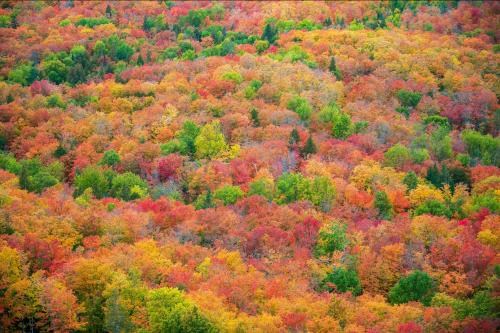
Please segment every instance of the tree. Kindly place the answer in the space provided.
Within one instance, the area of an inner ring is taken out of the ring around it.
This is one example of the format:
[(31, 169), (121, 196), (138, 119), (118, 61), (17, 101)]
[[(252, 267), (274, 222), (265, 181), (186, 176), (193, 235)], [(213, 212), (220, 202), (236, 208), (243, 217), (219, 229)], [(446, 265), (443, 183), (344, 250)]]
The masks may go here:
[(384, 154), (384, 161), (386, 165), (396, 168), (400, 168), (410, 161), (410, 153), (407, 147), (402, 145), (398, 143), (387, 150)]
[(412, 301), (417, 301), (427, 306), (430, 305), (431, 300), (436, 291), (436, 283), (428, 274), (419, 270), (415, 270), (407, 276), (400, 279), (398, 283), (393, 287), (391, 289), (388, 294), (389, 300), (392, 304), (400, 304)]
[(256, 108), (252, 108), (250, 112), (251, 113), (251, 117), (253, 124), (254, 127), (259, 127), (260, 125), (260, 120), (258, 110)]
[(189, 120), (184, 123), (180, 132), (176, 136), (180, 142), (180, 153), (184, 155), (194, 156), (196, 151), (195, 141), (200, 132), (200, 128), (192, 121)]
[(422, 94), (417, 92), (413, 92), (401, 89), (402, 90), (398, 90), (397, 94), (397, 97), (401, 103), (404, 107), (415, 108), (419, 103), (422, 97)]
[(95, 197), (99, 199), (109, 195), (110, 185), (110, 181), (105, 175), (103, 169), (93, 166), (88, 166), (79, 174), (75, 178), (74, 185), (75, 189), (74, 194), (75, 197), (82, 195), (87, 188), (92, 189), (92, 193)]
[(112, 195), (116, 198), (119, 198), (123, 200), (128, 201), (145, 197), (147, 194), (148, 188), (147, 183), (135, 174), (130, 172), (125, 172), (127, 173), (120, 174), (113, 178), (112, 182), (111, 191)]
[(262, 177), (264, 178), (260, 178), (253, 181), (249, 184), (249, 190), (247, 194), (248, 196), (257, 195), (263, 196), (265, 198), (269, 201), (271, 201), (274, 195), (274, 185), (272, 179)]
[(305, 184), (306, 180), (302, 174), (298, 173), (283, 173), (278, 179), (276, 184), (277, 194), (277, 202), (280, 204), (284, 204), (293, 202), (299, 200), (303, 193), (301, 191)]
[(342, 80), (342, 75), (339, 69), (337, 68), (335, 58), (333, 55), (330, 60), (329, 69), (330, 72), (335, 75), (336, 79), (338, 80)]
[(393, 208), (391, 203), (385, 191), (378, 191), (375, 195), (374, 207), (378, 210), (378, 216), (380, 219), (389, 220), (393, 217)]
[(336, 192), (335, 188), (331, 180), (328, 176), (317, 176), (310, 182), (309, 191), (305, 191), (306, 196), (303, 196), (317, 207), (321, 208), (324, 212), (328, 212), (332, 206), (332, 202), (335, 198)]
[(67, 77), (69, 71), (67, 66), (60, 60), (56, 58), (48, 59), (43, 61), (41, 65), (44, 74), (52, 83), (59, 84), (65, 81)]
[(479, 162), (484, 165), (489, 165), (500, 166), (500, 137), (493, 137), (489, 134), (483, 135), (478, 132), (470, 130), (466, 130), (462, 132), (461, 137), (467, 148), (467, 151), (473, 161), (474, 165)]
[(107, 18), (111, 18), (112, 16), (112, 11), (110, 6), (109, 3), (106, 7), (105, 14)]
[(344, 251), (349, 243), (346, 233), (347, 225), (335, 222), (321, 228), (319, 232), (316, 246), (314, 251), (316, 256), (329, 256), (336, 251)]
[(243, 197), (244, 194), (242, 190), (237, 186), (226, 185), (226, 186), (220, 188), (216, 190), (214, 194), (214, 198), (222, 201), (225, 206), (235, 204), (238, 199)]
[(290, 134), (289, 140), (288, 143), (291, 147), (293, 147), (298, 143), (300, 142), (300, 136), (298, 130), (295, 128), (293, 128)]
[(301, 120), (305, 121), (309, 120), (310, 117), (312, 113), (312, 109), (308, 101), (305, 99), (299, 96), (294, 96), (288, 101), (287, 106), (288, 109), (293, 111), (298, 114)]
[(347, 114), (343, 112), (339, 112), (334, 118), (333, 122), (332, 133), (333, 137), (339, 139), (345, 139), (352, 134), (352, 124), (350, 115)]
[(183, 295), (178, 289), (172, 288), (158, 288), (149, 292), (147, 299), (146, 305), (148, 320), (153, 332), (168, 333), (184, 333), (182, 332), (203, 333), (216, 332), (217, 330), (210, 321), (201, 314), (195, 305), (185, 299)]
[(228, 146), (222, 133), (220, 128), (220, 124), (217, 120), (203, 126), (195, 140), (196, 153), (196, 157), (200, 159), (205, 158), (210, 159), (215, 158), (223, 153), (228, 150)]
[(346, 269), (341, 267), (334, 269), (330, 274), (329, 272), (323, 281), (323, 284), (329, 292), (338, 291), (344, 293), (349, 291), (356, 296), (361, 294), (362, 290), (361, 283), (359, 279), (358, 275), (356, 271), (351, 269)]
[(403, 182), (406, 186), (407, 188), (407, 192), (408, 192), (416, 188), (418, 183), (418, 178), (415, 173), (416, 172), (410, 171), (405, 176), (403, 180)]
[(301, 152), (300, 152), (303, 158), (307, 158), (311, 155), (316, 153), (317, 151), (316, 145), (315, 144), (312, 138), (312, 134), (311, 136), (310, 134), (304, 146), (301, 150)]
[(272, 44), (277, 40), (278, 36), (278, 31), (275, 25), (270, 22), (267, 22), (265, 26), (262, 34), (261, 39), (266, 40), (271, 44)]
[(26, 86), (30, 85), (38, 78), (38, 73), (36, 69), (32, 63), (25, 63), (23, 64), (19, 64), (8, 73), (8, 80), (12, 82), (22, 84), (20, 85)]
[(111, 149), (106, 151), (105, 152), (99, 163), (99, 164), (104, 165), (111, 167), (113, 167), (120, 163), (121, 160), (119, 155), (115, 150)]

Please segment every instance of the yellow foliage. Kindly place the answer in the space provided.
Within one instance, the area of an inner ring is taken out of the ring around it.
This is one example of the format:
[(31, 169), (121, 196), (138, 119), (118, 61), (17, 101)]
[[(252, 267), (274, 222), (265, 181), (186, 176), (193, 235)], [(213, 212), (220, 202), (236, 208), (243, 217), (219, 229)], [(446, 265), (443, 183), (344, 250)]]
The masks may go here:
[(436, 200), (442, 202), (444, 201), (444, 198), (442, 192), (425, 184), (419, 184), (409, 195), (411, 205), (414, 207), (418, 206), (423, 203), (429, 200)]

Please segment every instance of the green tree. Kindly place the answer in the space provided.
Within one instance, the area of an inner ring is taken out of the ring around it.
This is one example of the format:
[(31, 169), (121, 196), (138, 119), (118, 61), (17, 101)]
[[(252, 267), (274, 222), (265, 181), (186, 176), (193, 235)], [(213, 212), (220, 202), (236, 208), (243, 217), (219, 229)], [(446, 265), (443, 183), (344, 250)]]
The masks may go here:
[(36, 69), (31, 62), (27, 63), (20, 64), (13, 68), (8, 74), (8, 80), (12, 82), (22, 84), (20, 85), (26, 86), (30, 85), (38, 78), (38, 73)]
[(403, 180), (403, 183), (406, 185), (407, 189), (408, 192), (416, 188), (418, 183), (418, 178), (414, 171), (409, 171), (405, 176)]
[(442, 161), (451, 157), (452, 155), (452, 146), (451, 139), (449, 135), (449, 129), (441, 127), (432, 132), (429, 137), (429, 149), (438, 160)]
[(380, 219), (389, 220), (393, 217), (394, 212), (393, 211), (393, 207), (385, 191), (378, 191), (375, 195), (375, 201), (374, 203), (375, 207), (378, 211), (378, 216)]
[(181, 154), (185, 155), (194, 156), (196, 151), (195, 141), (200, 132), (200, 128), (193, 122), (188, 120), (183, 125), (181, 130), (176, 136), (180, 143), (180, 150)]
[(119, 154), (114, 150), (112, 149), (105, 151), (105, 152), (103, 156), (99, 162), (99, 164), (108, 166), (112, 167), (121, 162)]
[(111, 18), (112, 16), (112, 11), (110, 6), (109, 3), (106, 7), (105, 13), (107, 18)]
[(119, 198), (123, 200), (128, 201), (141, 198), (147, 195), (148, 188), (147, 183), (143, 180), (137, 175), (130, 172), (125, 172), (127, 173), (120, 174), (113, 178), (112, 181), (111, 193), (115, 198)]
[(302, 157), (304, 158), (308, 158), (311, 155), (316, 153), (317, 151), (317, 149), (312, 137), (310, 134), (304, 146), (301, 150), (300, 152)]
[(485, 165), (489, 165), (500, 166), (500, 137), (493, 137), (489, 134), (483, 135), (478, 132), (471, 130), (466, 130), (462, 132), (461, 137), (467, 148), (467, 152), (471, 158), (474, 165), (478, 163)]
[(334, 269), (330, 274), (329, 272), (323, 281), (323, 284), (329, 292), (338, 291), (344, 293), (349, 291), (356, 296), (362, 294), (362, 288), (360, 280), (356, 271), (351, 269), (346, 269), (341, 267)]
[(427, 200), (427, 201), (417, 207), (414, 212), (414, 215), (419, 216), (417, 215), (422, 215), (427, 214), (437, 216), (444, 216), (450, 218), (452, 217), (453, 213), (449, 207), (448, 207), (443, 203), (437, 200)]
[(270, 43), (268, 44), (272, 44), (277, 40), (278, 36), (278, 31), (276, 27), (273, 23), (269, 22), (265, 25), (261, 38), (261, 39), (266, 40)]
[(206, 192), (198, 196), (194, 204), (194, 205), (197, 210), (200, 209), (204, 209), (216, 207), (213, 201), (213, 195), (209, 187)]
[(270, 201), (271, 201), (274, 195), (274, 186), (272, 180), (265, 178), (261, 178), (251, 182), (249, 185), (249, 190), (247, 194), (249, 196), (255, 195), (259, 195), (262, 196)]
[(331, 223), (333, 224), (322, 227), (319, 232), (316, 245), (314, 251), (316, 256), (328, 256), (337, 251), (344, 251), (349, 243), (346, 232), (347, 226), (346, 224), (342, 224), (338, 222)]
[(410, 153), (407, 147), (398, 143), (387, 150), (384, 155), (384, 164), (396, 168), (400, 168), (410, 161)]
[(336, 79), (338, 80), (342, 80), (342, 75), (336, 64), (335, 58), (333, 55), (330, 60), (329, 69), (330, 72), (335, 75)]
[(353, 128), (352, 125), (351, 116), (343, 112), (339, 112), (339, 113), (335, 115), (333, 122), (332, 133), (333, 137), (339, 139), (343, 140), (350, 136), (352, 133)]
[(301, 190), (304, 186), (307, 181), (302, 174), (298, 173), (283, 173), (278, 179), (276, 184), (277, 196), (277, 203), (282, 204), (294, 202), (298, 200), (302, 197), (303, 193)]
[(310, 182), (309, 191), (305, 192), (307, 194), (305, 199), (309, 200), (313, 204), (317, 207), (321, 208), (324, 212), (328, 212), (331, 208), (332, 204), (336, 194), (336, 190), (331, 180), (328, 176), (317, 176)]
[(251, 117), (253, 124), (254, 127), (258, 127), (260, 126), (260, 122), (259, 113), (257, 109), (256, 108), (252, 108), (250, 112), (251, 113)]
[(392, 304), (400, 304), (412, 301), (417, 301), (427, 306), (429, 305), (436, 291), (436, 283), (427, 273), (417, 270), (411, 273), (407, 276), (400, 279), (396, 285), (392, 287), (388, 294), (389, 300)]
[(417, 92), (413, 92), (401, 89), (396, 94), (396, 95), (400, 102), (403, 106), (411, 108), (415, 108), (419, 103), (422, 97), (422, 94)]
[(196, 155), (197, 158), (202, 159), (204, 158), (211, 159), (216, 157), (222, 153), (228, 150), (228, 146), (222, 133), (220, 128), (220, 124), (217, 120), (207, 124), (202, 127), (199, 134), (195, 139)]
[(294, 96), (288, 101), (287, 106), (288, 109), (298, 114), (301, 120), (305, 121), (309, 120), (310, 117), (312, 113), (312, 109), (308, 101), (305, 99), (299, 96)]
[(211, 322), (201, 314), (195, 305), (185, 299), (183, 294), (177, 289), (173, 288), (159, 288), (150, 291), (147, 298), (146, 306), (149, 323), (153, 332), (164, 333), (209, 333), (217, 331)]
[(103, 169), (93, 166), (87, 166), (81, 173), (76, 175), (75, 179), (74, 184), (75, 189), (74, 194), (75, 197), (82, 195), (87, 188), (91, 188), (94, 196), (99, 199), (109, 195), (110, 186), (110, 182), (108, 178), (105, 174)]
[(300, 136), (298, 130), (295, 128), (293, 128), (290, 134), (289, 140), (288, 142), (289, 146), (294, 146), (298, 143), (300, 142)]
[(58, 179), (56, 178), (47, 171), (43, 170), (30, 177), (29, 182), (29, 190), (36, 193), (40, 193), (45, 189), (49, 187), (53, 186), (59, 183)]
[(214, 198), (222, 201), (225, 206), (235, 204), (238, 199), (242, 198), (244, 194), (240, 187), (236, 186), (226, 185), (216, 190), (214, 194)]
[(50, 58), (43, 61), (41, 65), (44, 75), (52, 82), (56, 84), (60, 84), (66, 80), (69, 70), (67, 66), (60, 60), (56, 58)]

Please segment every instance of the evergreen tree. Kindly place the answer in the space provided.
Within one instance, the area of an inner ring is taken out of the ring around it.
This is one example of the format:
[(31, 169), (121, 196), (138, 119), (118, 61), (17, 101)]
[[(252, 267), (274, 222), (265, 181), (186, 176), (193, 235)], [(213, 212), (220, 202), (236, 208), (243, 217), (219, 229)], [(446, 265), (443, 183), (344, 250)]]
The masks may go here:
[(393, 217), (393, 209), (392, 205), (387, 196), (386, 192), (382, 191), (377, 191), (375, 197), (375, 206), (378, 210), (378, 216), (380, 219), (389, 220)]
[(431, 300), (436, 291), (436, 283), (427, 273), (417, 270), (407, 276), (400, 279), (398, 283), (389, 291), (389, 299), (392, 304), (400, 304), (412, 301), (418, 301), (425, 305), (430, 305)]
[(268, 41), (271, 45), (272, 44), (277, 40), (278, 36), (278, 32), (276, 27), (270, 23), (267, 23), (264, 28), (264, 30), (261, 38)]
[(290, 146), (293, 146), (300, 142), (300, 137), (298, 132), (296, 128), (294, 128), (291, 133), (290, 135), (289, 142), (288, 142)]
[(408, 192), (416, 188), (418, 183), (418, 179), (415, 173), (416, 172), (410, 171), (405, 176), (403, 180), (403, 183), (406, 185), (407, 189)]
[(111, 18), (112, 16), (112, 11), (109, 4), (108, 4), (106, 8), (105, 14), (106, 12), (106, 17)]
[(144, 65), (144, 61), (141, 54), (139, 54), (137, 61), (137, 65), (139, 66), (143, 66)]
[(329, 70), (332, 74), (334, 74), (337, 80), (342, 80), (342, 75), (340, 71), (336, 65), (335, 57), (333, 56), (332, 56), (330, 61)]
[(307, 158), (308, 156), (316, 153), (317, 151), (317, 149), (312, 137), (310, 134), (304, 146), (301, 151), (301, 155), (303, 158)]
[(259, 127), (260, 125), (260, 120), (258, 110), (256, 108), (252, 108), (251, 111), (251, 117), (253, 124), (254, 127)]

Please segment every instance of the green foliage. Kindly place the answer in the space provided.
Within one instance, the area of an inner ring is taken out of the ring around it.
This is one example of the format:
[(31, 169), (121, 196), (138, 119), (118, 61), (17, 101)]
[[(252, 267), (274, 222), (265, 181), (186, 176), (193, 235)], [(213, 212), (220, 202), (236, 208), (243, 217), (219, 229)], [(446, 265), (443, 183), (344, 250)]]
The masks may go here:
[(251, 116), (251, 119), (254, 127), (259, 127), (260, 125), (260, 120), (258, 110), (256, 108), (252, 108), (250, 112)]
[(391, 167), (398, 168), (403, 166), (410, 161), (410, 152), (407, 147), (398, 143), (387, 150), (384, 154), (384, 164)]
[(482, 290), (475, 293), (472, 299), (456, 299), (445, 294), (439, 293), (434, 296), (431, 302), (431, 306), (440, 307), (452, 307), (454, 316), (457, 320), (463, 320), (466, 318), (498, 318), (500, 314), (498, 309), (500, 308), (498, 297), (494, 297), (489, 290)]
[(11, 26), (11, 17), (8, 15), (0, 15), (0, 28), (10, 28)]
[(408, 192), (416, 188), (418, 184), (418, 178), (414, 171), (409, 171), (405, 176), (403, 180), (403, 184), (405, 184), (407, 188), (407, 192)]
[(46, 102), (47, 107), (52, 108), (59, 108), (64, 109), (66, 108), (66, 104), (63, 100), (60, 94), (54, 94), (47, 97)]
[(303, 158), (307, 158), (311, 155), (316, 153), (317, 151), (317, 149), (312, 137), (310, 134), (304, 146), (301, 150), (300, 153)]
[(308, 191), (304, 192), (305, 196), (303, 197), (308, 200), (312, 203), (317, 207), (321, 208), (324, 212), (328, 212), (331, 208), (332, 204), (336, 194), (336, 190), (330, 178), (326, 176), (317, 176), (310, 183)]
[(239, 72), (233, 71), (229, 71), (225, 73), (222, 76), (223, 79), (231, 81), (235, 83), (239, 84), (243, 82), (243, 78), (241, 74)]
[(111, 194), (112, 192), (113, 197), (128, 201), (145, 197), (147, 194), (148, 188), (147, 183), (135, 174), (130, 172), (126, 172), (118, 175), (112, 179)]
[(412, 301), (418, 301), (427, 306), (429, 305), (436, 291), (436, 283), (427, 273), (417, 270), (415, 270), (407, 276), (400, 279), (396, 285), (392, 287), (388, 294), (389, 300), (392, 304), (400, 304)]
[(447, 128), (440, 127), (432, 132), (429, 138), (429, 143), (428, 145), (430, 150), (436, 158), (440, 161), (446, 160), (452, 156), (452, 146), (451, 139), (449, 135), (449, 132)]
[(0, 168), (14, 174), (19, 175), (19, 174), (21, 170), (21, 163), (18, 162), (12, 154), (5, 153), (0, 151)]
[(418, 216), (419, 215), (428, 214), (436, 216), (444, 216), (448, 218), (452, 217), (453, 213), (450, 208), (445, 205), (445, 204), (440, 202), (436, 200), (428, 200), (422, 204), (415, 209), (414, 214), (414, 215)]
[(352, 21), (351, 22), (348, 27), (348, 30), (355, 31), (361, 30), (365, 29), (365, 28), (362, 22), (357, 21), (356, 19)]
[(221, 131), (220, 123), (216, 121), (207, 124), (202, 127), (199, 134), (196, 138), (194, 143), (196, 148), (195, 156), (200, 159), (206, 158), (211, 159), (216, 157), (222, 153), (228, 150), (228, 146), (226, 143), (224, 136)]
[(257, 195), (263, 196), (265, 198), (269, 201), (272, 201), (274, 194), (274, 186), (272, 180), (265, 178), (260, 178), (249, 183), (249, 190), (247, 194), (248, 196)]
[(319, 257), (322, 256), (328, 256), (332, 254), (336, 251), (344, 251), (349, 243), (346, 233), (347, 225), (335, 222), (320, 229), (317, 240), (317, 243), (314, 250), (315, 255)]
[(489, 191), (479, 194), (473, 196), (472, 207), (472, 211), (477, 211), (482, 208), (487, 208), (493, 213), (500, 213), (500, 202), (498, 198), (498, 195), (495, 194), (493, 190), (489, 190)]
[(254, 45), (258, 53), (261, 54), (269, 48), (270, 44), (267, 40), (259, 40), (255, 41)]
[(300, 142), (300, 136), (298, 130), (295, 128), (294, 127), (290, 133), (290, 135), (288, 143), (290, 146), (294, 146), (296, 144)]
[(262, 82), (258, 80), (252, 80), (249, 85), (245, 88), (244, 93), (246, 98), (249, 99), (253, 99), (256, 95), (257, 91), (261, 88), (262, 84)]
[(209, 333), (217, 331), (211, 322), (201, 314), (195, 305), (185, 299), (183, 294), (177, 288), (165, 288), (154, 289), (150, 291), (147, 297), (146, 306), (149, 323), (153, 332), (164, 333)]
[(48, 172), (46, 170), (42, 170), (31, 177), (29, 179), (29, 186), (28, 190), (37, 193), (41, 193), (44, 189), (55, 185), (59, 183), (58, 179), (53, 176)]
[(277, 196), (277, 203), (282, 204), (294, 202), (300, 199), (302, 194), (302, 188), (307, 187), (306, 180), (302, 174), (298, 173), (283, 173), (277, 180), (276, 184)]
[(202, 209), (212, 208), (215, 207), (215, 203), (213, 201), (213, 195), (209, 187), (206, 192), (199, 195), (194, 203), (194, 205), (197, 210)]
[(23, 63), (18, 65), (8, 72), (8, 80), (14, 83), (18, 83), (24, 86), (30, 85), (38, 78), (38, 73), (36, 69), (31, 62), (27, 63)]
[(262, 34), (261, 39), (266, 40), (267, 40), (269, 44), (273, 44), (278, 38), (278, 30), (275, 25), (271, 22), (267, 22), (265, 26)]
[(189, 120), (183, 123), (182, 130), (177, 133), (176, 137), (178, 140), (179, 150), (181, 154), (185, 155), (194, 156), (196, 151), (195, 141), (200, 133), (200, 128), (192, 121)]
[(333, 55), (330, 60), (329, 69), (330, 72), (335, 75), (336, 79), (338, 80), (342, 80), (342, 75), (340, 71), (336, 65), (335, 57)]
[(236, 186), (226, 185), (216, 190), (214, 194), (214, 198), (222, 201), (225, 206), (235, 204), (238, 199), (243, 198), (244, 194), (240, 187)]
[(69, 70), (67, 65), (59, 59), (54, 57), (48, 57), (42, 62), (41, 67), (44, 74), (50, 81), (56, 84), (59, 84), (65, 81), (67, 77)]
[(374, 205), (375, 207), (378, 211), (378, 216), (380, 219), (389, 220), (393, 217), (394, 213), (392, 205), (385, 191), (377, 191), (375, 195), (375, 200)]
[(500, 137), (493, 137), (489, 134), (483, 135), (478, 132), (471, 130), (464, 130), (461, 135), (462, 139), (466, 146), (469, 155), (473, 164), (480, 163), (484, 165), (493, 165), (499, 167), (500, 165)]
[(406, 106), (398, 106), (400, 107), (396, 107), (395, 111), (405, 116), (406, 119), (409, 119), (410, 113), (410, 108)]
[(100, 18), (98, 18), (84, 17), (75, 22), (75, 26), (85, 26), (91, 28), (93, 28), (99, 25), (102, 25), (112, 23), (109, 19), (104, 17)]
[(335, 102), (331, 102), (333, 103), (330, 103), (326, 106), (322, 108), (318, 114), (318, 116), (319, 120), (323, 123), (333, 123), (336, 119), (336, 118), (341, 112), (340, 108), (339, 107)]
[(342, 112), (340, 112), (335, 115), (333, 122), (332, 133), (333, 137), (339, 139), (343, 140), (350, 136), (353, 132), (353, 128), (351, 118), (349, 114)]
[(81, 173), (76, 175), (74, 182), (75, 191), (74, 192), (74, 197), (77, 197), (83, 194), (86, 189), (88, 188), (92, 189), (92, 193), (95, 197), (99, 199), (108, 196), (109, 194), (111, 182), (109, 178), (105, 174), (103, 169), (93, 166), (87, 166)]
[(341, 293), (350, 292), (356, 296), (362, 294), (362, 289), (360, 280), (356, 271), (351, 269), (346, 269), (341, 267), (339, 268), (335, 268), (332, 272), (327, 274), (327, 275), (323, 281), (323, 284), (329, 292), (336, 291), (343, 292)]
[(294, 96), (288, 101), (287, 106), (288, 109), (293, 111), (297, 113), (299, 116), (301, 120), (305, 121), (309, 120), (312, 113), (312, 108), (307, 100), (299, 96)]
[(423, 148), (419, 148), (421, 149), (412, 149), (410, 152), (410, 157), (413, 162), (417, 164), (421, 164), (430, 158), (430, 156), (427, 149)]
[(108, 150), (107, 152), (106, 150), (103, 156), (99, 162), (99, 164), (108, 166), (112, 167), (120, 163), (120, 157), (118, 153), (114, 150)]
[(429, 116), (424, 119), (424, 124), (426, 125), (430, 125), (430, 124), (439, 126), (445, 128), (450, 128), (450, 124), (448, 118), (437, 115), (431, 115), (433, 116)]
[(410, 108), (415, 108), (419, 103), (422, 97), (422, 94), (417, 92), (413, 92), (401, 89), (397, 91), (396, 95), (402, 105), (402, 106)]

